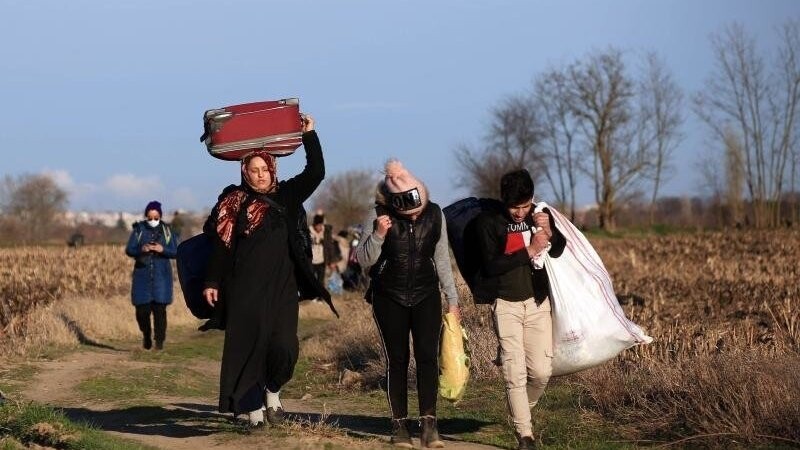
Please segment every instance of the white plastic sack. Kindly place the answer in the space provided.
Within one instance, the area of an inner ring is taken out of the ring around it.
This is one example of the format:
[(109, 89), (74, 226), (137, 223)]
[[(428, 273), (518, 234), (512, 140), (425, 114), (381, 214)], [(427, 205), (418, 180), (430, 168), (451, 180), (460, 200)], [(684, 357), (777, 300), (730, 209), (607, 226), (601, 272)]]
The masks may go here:
[(646, 335), (642, 329), (626, 318), (614, 292), (610, 277), (598, 255), (585, 237), (569, 220), (547, 204), (542, 202), (537, 204), (537, 213), (546, 207), (552, 213), (556, 227), (564, 236), (567, 242), (564, 252), (557, 259), (546, 256), (544, 261), (550, 284), (550, 299), (552, 312), (554, 357), (552, 376), (566, 375), (598, 365), (613, 358), (621, 351), (638, 344), (652, 343), (652, 338)]

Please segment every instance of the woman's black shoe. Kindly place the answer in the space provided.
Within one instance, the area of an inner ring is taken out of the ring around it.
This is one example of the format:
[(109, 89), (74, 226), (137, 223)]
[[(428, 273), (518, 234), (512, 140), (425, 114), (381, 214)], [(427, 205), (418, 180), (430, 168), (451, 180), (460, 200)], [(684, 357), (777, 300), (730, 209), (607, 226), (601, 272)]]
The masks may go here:
[(152, 348), (152, 340), (150, 336), (144, 336), (142, 345), (144, 349), (148, 350)]
[(422, 416), (420, 419), (421, 432), (420, 437), (422, 447), (431, 448), (443, 448), (445, 445), (439, 434), (437, 426), (437, 419), (433, 416)]
[(409, 427), (408, 420), (404, 418), (402, 419), (392, 419), (392, 429), (391, 444), (398, 447), (409, 448), (413, 448)]

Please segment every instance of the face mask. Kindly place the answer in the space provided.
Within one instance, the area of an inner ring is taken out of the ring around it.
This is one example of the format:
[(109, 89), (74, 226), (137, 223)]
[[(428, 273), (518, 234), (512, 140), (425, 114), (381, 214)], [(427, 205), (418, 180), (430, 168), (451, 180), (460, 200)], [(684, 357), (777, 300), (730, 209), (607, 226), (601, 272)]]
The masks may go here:
[(156, 220), (147, 220), (147, 224), (151, 227), (155, 227), (159, 225), (160, 221), (159, 219), (154, 219)]

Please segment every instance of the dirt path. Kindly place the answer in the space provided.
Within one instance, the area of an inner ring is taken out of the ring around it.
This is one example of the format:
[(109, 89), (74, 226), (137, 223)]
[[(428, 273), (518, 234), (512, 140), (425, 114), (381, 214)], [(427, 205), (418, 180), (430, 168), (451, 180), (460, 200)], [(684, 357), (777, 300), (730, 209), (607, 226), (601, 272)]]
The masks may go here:
[[(195, 450), (209, 448), (224, 450), (246, 448), (388, 448), (385, 418), (353, 410), (344, 400), (326, 398), (324, 403), (320, 400), (284, 399), (286, 410), (292, 412), (289, 423), (277, 429), (264, 429), (246, 433), (231, 424), (230, 417), (216, 413), (216, 398), (214, 394), (202, 397), (153, 397), (130, 399), (122, 404), (89, 400), (76, 389), (85, 380), (112, 372), (118, 373), (162, 366), (159, 362), (133, 360), (131, 350), (86, 349), (71, 353), (56, 360), (33, 363), (38, 369), (34, 378), (19, 394), (25, 399), (63, 409), (70, 418), (87, 421), (107, 432), (158, 448)], [(496, 448), (487, 446), (459, 441), (456, 436), (445, 435), (448, 449), (474, 450)], [(218, 362), (189, 363), (194, 370), (208, 376), (218, 373)], [(419, 449), (419, 441), (415, 438), (415, 444)]]

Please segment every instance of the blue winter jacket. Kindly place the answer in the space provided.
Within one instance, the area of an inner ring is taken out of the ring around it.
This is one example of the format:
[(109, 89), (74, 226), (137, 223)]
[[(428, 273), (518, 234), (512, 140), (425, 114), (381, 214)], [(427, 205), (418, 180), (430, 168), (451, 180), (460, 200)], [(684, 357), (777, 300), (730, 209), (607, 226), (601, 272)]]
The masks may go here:
[[(126, 247), (126, 254), (135, 259), (135, 263), (132, 276), (131, 298), (134, 305), (142, 305), (151, 303), (170, 304), (173, 298), (173, 274), (170, 259), (176, 258), (177, 248), (177, 237), (172, 232), (169, 226), (162, 221), (155, 227), (150, 226), (144, 221), (134, 223), (132, 232)], [(159, 242), (164, 248), (164, 253), (142, 252), (142, 246), (150, 242)]]

